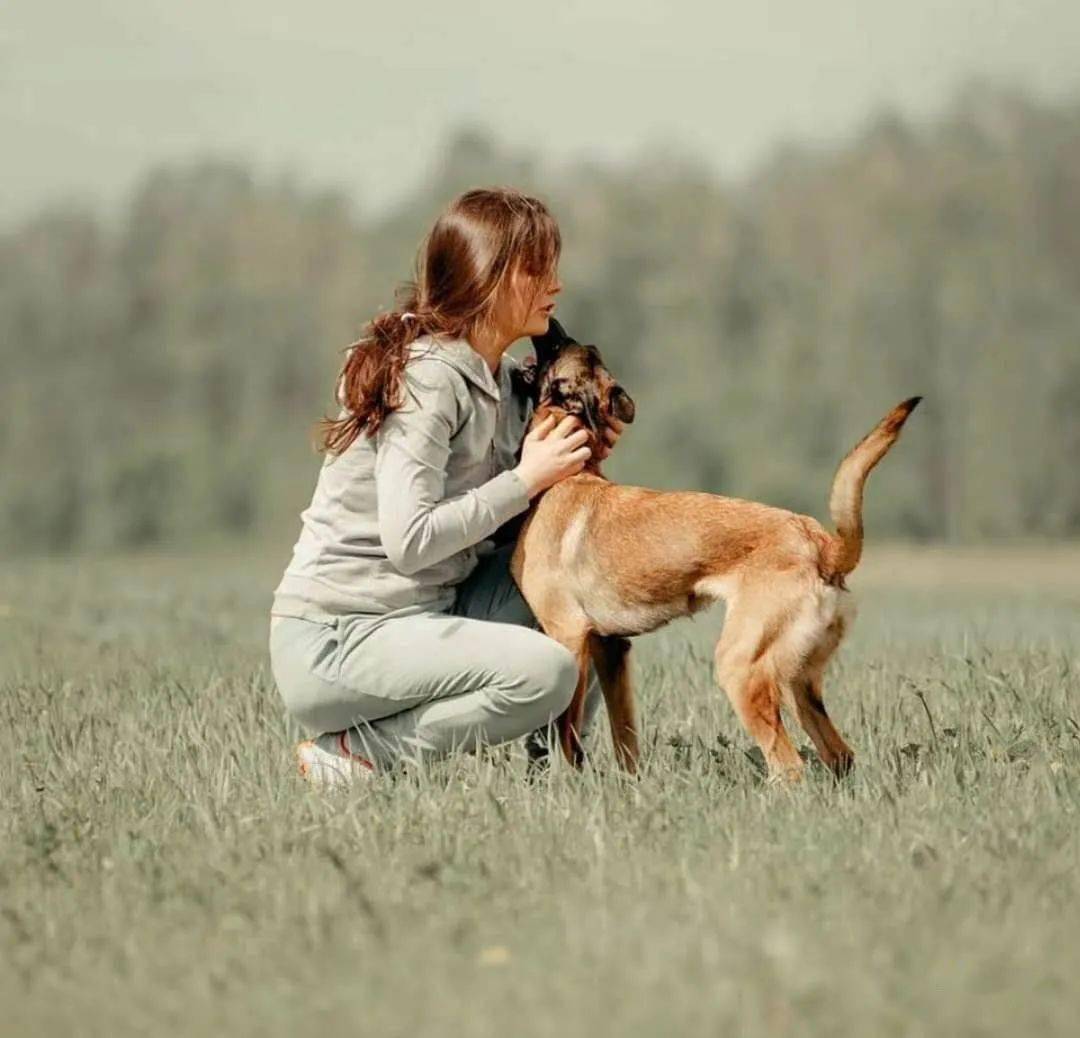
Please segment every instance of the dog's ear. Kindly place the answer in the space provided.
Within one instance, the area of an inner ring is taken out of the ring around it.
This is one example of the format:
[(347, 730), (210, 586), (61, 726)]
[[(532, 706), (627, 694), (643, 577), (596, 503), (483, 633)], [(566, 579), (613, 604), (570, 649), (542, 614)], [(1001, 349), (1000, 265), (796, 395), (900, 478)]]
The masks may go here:
[(612, 389), (609, 399), (609, 405), (615, 417), (628, 424), (633, 422), (635, 415), (635, 405), (633, 400), (623, 387), (617, 385)]
[(544, 335), (532, 336), (531, 340), (536, 351), (537, 365), (538, 371), (546, 368), (564, 347), (571, 345), (578, 345), (577, 341), (567, 334), (564, 328), (556, 318), (550, 317), (548, 330)]

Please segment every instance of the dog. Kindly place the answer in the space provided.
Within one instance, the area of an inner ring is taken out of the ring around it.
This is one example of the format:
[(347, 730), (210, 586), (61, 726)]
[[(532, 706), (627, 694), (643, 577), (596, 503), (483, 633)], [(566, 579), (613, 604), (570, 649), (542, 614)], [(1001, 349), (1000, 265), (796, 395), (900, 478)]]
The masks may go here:
[(795, 714), (824, 764), (840, 777), (852, 767), (855, 754), (831, 722), (823, 701), (823, 675), (855, 614), (843, 579), (857, 567), (863, 545), (862, 498), (867, 475), (894, 444), (920, 396), (897, 405), (841, 462), (831, 487), (830, 510), (837, 533), (830, 532), (813, 518), (763, 504), (696, 491), (663, 491), (611, 482), (601, 474), (595, 455), (605, 417), (612, 414), (627, 424), (634, 420), (635, 403), (604, 365), (597, 347), (576, 342), (553, 317), (546, 335), (533, 337), (536, 359), (517, 371), (518, 391), (529, 395), (534, 405), (530, 428), (548, 415), (576, 415), (588, 434), (593, 454), (581, 472), (563, 479), (537, 496), (520, 525), (510, 563), (511, 574), (544, 632), (572, 651), (579, 664), (579, 681), (570, 705), (557, 724), (563, 754), (576, 767), (584, 761), (580, 733), (590, 659), (595, 666), (603, 692), (617, 761), (629, 773), (637, 772), (640, 736), (629, 666), (630, 639), (725, 600), (727, 613), (714, 656), (714, 678), (726, 693), (740, 721), (763, 752), (771, 781), (799, 779), (805, 767), (782, 722), (781, 706)]

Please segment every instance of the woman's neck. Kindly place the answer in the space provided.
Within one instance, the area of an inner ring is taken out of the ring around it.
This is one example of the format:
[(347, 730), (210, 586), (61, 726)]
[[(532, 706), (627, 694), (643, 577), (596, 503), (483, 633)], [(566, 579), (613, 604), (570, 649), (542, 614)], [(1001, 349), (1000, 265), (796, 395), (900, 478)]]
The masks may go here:
[(507, 339), (506, 334), (496, 331), (485, 332), (477, 330), (466, 338), (470, 344), (484, 359), (493, 375), (498, 371), (501, 357), (515, 341), (517, 337)]

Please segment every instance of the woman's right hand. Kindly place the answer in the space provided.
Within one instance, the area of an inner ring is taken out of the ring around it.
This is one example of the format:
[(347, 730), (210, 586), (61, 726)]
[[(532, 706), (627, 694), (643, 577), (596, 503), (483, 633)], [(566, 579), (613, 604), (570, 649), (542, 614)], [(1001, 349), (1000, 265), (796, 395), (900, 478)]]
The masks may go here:
[(515, 470), (528, 487), (530, 498), (562, 479), (581, 471), (591, 454), (590, 448), (584, 445), (590, 436), (576, 416), (566, 415), (556, 426), (554, 414), (548, 414), (524, 436), (522, 443), (521, 458)]

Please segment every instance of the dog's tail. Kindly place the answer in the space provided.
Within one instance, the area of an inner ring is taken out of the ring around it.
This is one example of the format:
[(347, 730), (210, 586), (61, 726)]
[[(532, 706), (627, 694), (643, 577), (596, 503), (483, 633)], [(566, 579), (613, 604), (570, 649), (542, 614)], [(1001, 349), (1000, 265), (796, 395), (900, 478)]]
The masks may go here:
[(921, 400), (922, 396), (915, 396), (899, 404), (865, 437), (861, 440), (841, 462), (833, 481), (830, 499), (830, 512), (837, 531), (824, 560), (824, 577), (831, 582), (841, 579), (855, 569), (861, 557), (863, 538), (862, 510), (864, 485), (870, 472), (895, 443), (908, 417)]

